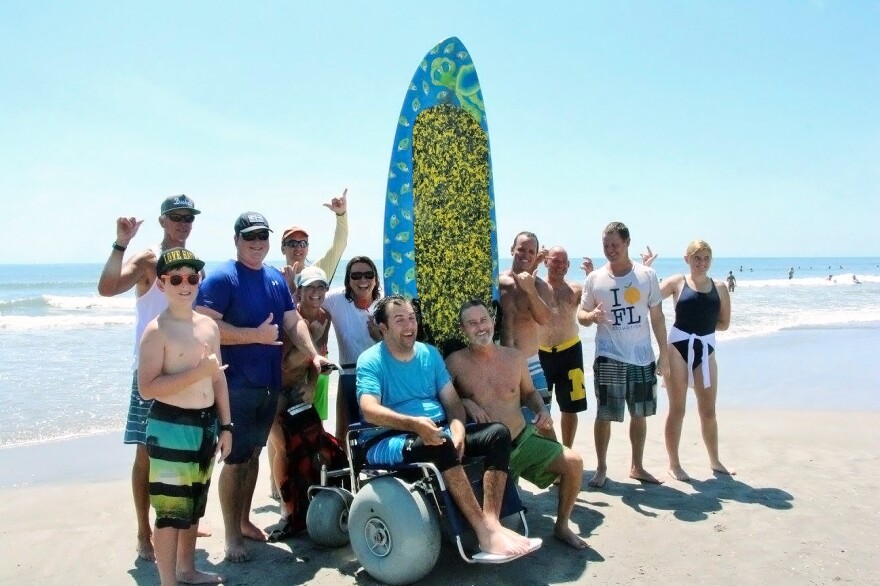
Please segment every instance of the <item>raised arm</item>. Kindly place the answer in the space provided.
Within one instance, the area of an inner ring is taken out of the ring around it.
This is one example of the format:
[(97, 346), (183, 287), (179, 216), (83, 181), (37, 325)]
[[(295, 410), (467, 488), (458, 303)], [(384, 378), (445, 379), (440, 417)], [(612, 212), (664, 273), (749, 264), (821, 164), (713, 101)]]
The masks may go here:
[(155, 265), (156, 259), (155, 254), (149, 250), (140, 253), (130, 258), (127, 262), (123, 263), (123, 257), (126, 249), (139, 230), (143, 220), (138, 220), (134, 217), (119, 217), (116, 223), (116, 238), (98, 281), (98, 291), (101, 296), (108, 297), (114, 296), (129, 290), (146, 275), (146, 269), (150, 264)]
[[(536, 275), (539, 268), (537, 268), (530, 273), (524, 272), (512, 275), (517, 285), (526, 295), (529, 303), (529, 311), (536, 322), (540, 325), (546, 325), (552, 317), (550, 309), (545, 302), (543, 293), (549, 295), (549, 292), (543, 291), (547, 288), (546, 284), (539, 280)], [(542, 291), (537, 290), (541, 287)]]
[(347, 220), (347, 187), (340, 197), (332, 198), (330, 203), (322, 204), (335, 213), (336, 223), (332, 244), (329, 249), (313, 264), (323, 270), (331, 280), (347, 245), (348, 234), (349, 230)]

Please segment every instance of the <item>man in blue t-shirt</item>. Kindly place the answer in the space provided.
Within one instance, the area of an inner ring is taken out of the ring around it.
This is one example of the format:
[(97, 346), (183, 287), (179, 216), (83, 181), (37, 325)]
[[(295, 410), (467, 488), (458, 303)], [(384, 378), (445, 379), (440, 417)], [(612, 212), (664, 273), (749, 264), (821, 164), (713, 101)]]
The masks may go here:
[(281, 341), (278, 327), (283, 327), (298, 348), (309, 358), (316, 370), (328, 362), (314, 348), (307, 324), (295, 310), (287, 283), (280, 271), (263, 263), (269, 251), (269, 226), (264, 216), (255, 212), (244, 212), (235, 223), (236, 260), (231, 260), (209, 273), (198, 292), (195, 310), (214, 319), (220, 328), (222, 360), (228, 366), (226, 373), (233, 426), (233, 447), (220, 473), (219, 492), (224, 519), (227, 561), (246, 562), (249, 558), (244, 542), (245, 537), (264, 542), (267, 534), (250, 520), (250, 509), (258, 474), (259, 454), (266, 442), (275, 413), (281, 382)]
[[(438, 467), (457, 505), (476, 532), (481, 550), (486, 553), (517, 557), (537, 548), (539, 540), (530, 540), (502, 526), (499, 520), (501, 502), (507, 477), (510, 452), (510, 433), (506, 427), (497, 423), (476, 424), (464, 429), (465, 412), (437, 349), (416, 341), (417, 320), (411, 303), (398, 294), (379, 300), (374, 315), (384, 340), (363, 352), (357, 362), (357, 396), (363, 419), (374, 425), (402, 432), (378, 441), (367, 450), (367, 461), (375, 465), (431, 461)], [(485, 456), (484, 503), (478, 503), (461, 464), (464, 454)]]

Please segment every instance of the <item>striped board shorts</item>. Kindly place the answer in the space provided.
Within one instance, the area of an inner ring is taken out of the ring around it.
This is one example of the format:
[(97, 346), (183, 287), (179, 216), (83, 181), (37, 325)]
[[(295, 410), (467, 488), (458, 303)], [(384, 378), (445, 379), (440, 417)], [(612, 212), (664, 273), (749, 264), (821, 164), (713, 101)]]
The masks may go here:
[(645, 417), (656, 414), (657, 402), (656, 388), (657, 384), (655, 361), (646, 366), (623, 363), (607, 357), (601, 356), (595, 358), (593, 367), (595, 392), (597, 401), (597, 420), (622, 422), (624, 418), (624, 404), (628, 409), (631, 416)]
[(139, 393), (138, 384), (138, 373), (135, 369), (131, 386), (130, 401), (125, 428), (124, 439), (124, 444), (146, 444), (146, 431), (147, 417), (153, 400), (143, 399)]
[[(532, 382), (541, 397), (548, 413), (550, 409), (551, 397), (546, 378), (537, 354), (528, 359), (527, 363)], [(523, 404), (521, 411), (526, 422), (531, 423), (535, 422), (536, 414), (528, 407)]]
[(204, 515), (214, 462), (214, 455), (217, 443), (218, 422), (214, 407), (199, 409), (186, 409), (154, 401), (149, 414), (147, 426), (147, 448), (150, 463), (149, 478), (150, 502), (156, 512), (156, 528), (173, 527), (186, 530), (197, 522)]

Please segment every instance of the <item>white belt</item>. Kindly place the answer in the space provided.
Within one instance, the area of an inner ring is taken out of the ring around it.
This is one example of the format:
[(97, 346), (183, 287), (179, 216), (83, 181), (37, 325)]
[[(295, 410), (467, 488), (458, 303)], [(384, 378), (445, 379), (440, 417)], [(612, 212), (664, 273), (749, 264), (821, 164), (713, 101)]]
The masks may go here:
[(688, 354), (687, 358), (688, 376), (688, 385), (693, 388), (693, 365), (695, 361), (694, 341), (698, 339), (702, 342), (702, 359), (701, 370), (703, 377), (704, 387), (711, 386), (711, 379), (709, 365), (709, 345), (715, 346), (716, 344), (714, 332), (702, 336), (685, 332), (673, 326), (668, 335), (668, 343), (673, 343), (688, 340)]

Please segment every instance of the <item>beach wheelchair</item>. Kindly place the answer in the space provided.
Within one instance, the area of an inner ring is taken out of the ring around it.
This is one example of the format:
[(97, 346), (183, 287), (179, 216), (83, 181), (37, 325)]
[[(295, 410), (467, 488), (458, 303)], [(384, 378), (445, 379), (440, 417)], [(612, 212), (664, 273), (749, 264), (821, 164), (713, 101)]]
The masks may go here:
[[(455, 546), (462, 559), (469, 563), (504, 563), (515, 558), (479, 552), (474, 532), (455, 504), (437, 467), (432, 463), (416, 463), (391, 466), (374, 466), (366, 463), (365, 430), (376, 430), (368, 424), (359, 423), (351, 425), (347, 435), (349, 468), (343, 470), (323, 471), (321, 484), (309, 488), (311, 500), (307, 514), (307, 530), (313, 541), (324, 546), (339, 547), (350, 541), (352, 549), (364, 569), (374, 578), (389, 584), (408, 584), (418, 581), (432, 570), (438, 559), (443, 535)], [(501, 515), (503, 524), (528, 536), (528, 528), (523, 507), (514, 480), (508, 478), (502, 503)], [(475, 460), (465, 463), (465, 469), (478, 500), (482, 502), (482, 461)], [(352, 491), (331, 484), (340, 475), (348, 475)]]

